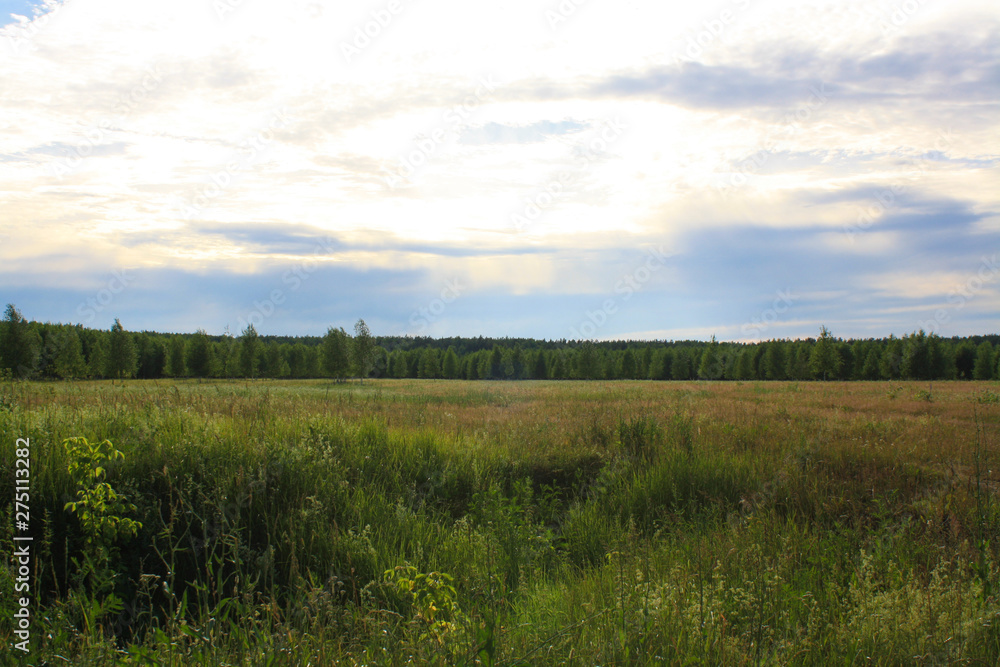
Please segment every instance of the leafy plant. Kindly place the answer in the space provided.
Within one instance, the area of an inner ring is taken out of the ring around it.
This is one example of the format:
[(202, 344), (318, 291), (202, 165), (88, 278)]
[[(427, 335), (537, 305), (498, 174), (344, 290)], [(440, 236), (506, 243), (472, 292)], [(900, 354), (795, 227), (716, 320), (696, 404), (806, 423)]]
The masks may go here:
[(85, 534), (87, 546), (94, 556), (110, 557), (116, 553), (115, 543), (121, 538), (134, 536), (143, 525), (139, 522), (120, 515), (137, 510), (135, 505), (126, 502), (105, 479), (109, 463), (124, 460), (124, 455), (108, 440), (95, 444), (89, 443), (85, 438), (78, 437), (65, 440), (64, 446), (69, 457), (68, 471), (77, 485), (77, 500), (66, 503), (65, 508), (77, 515)]
[[(67, 468), (77, 487), (76, 500), (66, 503), (64, 508), (77, 516), (85, 537), (84, 562), (74, 561), (78, 568), (78, 581), (81, 585), (73, 594), (72, 598), (81, 614), (88, 634), (94, 630), (96, 622), (105, 616), (120, 612), (123, 607), (120, 599), (113, 593), (116, 574), (113, 565), (118, 555), (117, 543), (120, 539), (134, 536), (143, 524), (122, 515), (136, 510), (135, 505), (127, 502), (106, 480), (108, 464), (124, 460), (124, 456), (108, 439), (94, 445), (81, 436), (63, 441), (69, 459)], [(85, 588), (91, 589), (89, 597)]]

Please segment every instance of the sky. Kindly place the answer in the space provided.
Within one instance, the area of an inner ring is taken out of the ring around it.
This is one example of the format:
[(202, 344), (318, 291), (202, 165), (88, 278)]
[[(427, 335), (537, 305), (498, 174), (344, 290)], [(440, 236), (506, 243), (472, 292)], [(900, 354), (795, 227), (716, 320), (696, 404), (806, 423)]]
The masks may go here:
[(993, 1), (791, 2), (732, 0), (691, 3), (593, 0), (378, 0), (370, 2), (227, 0), (0, 2), (0, 301), (14, 303), (28, 319), (108, 328), (117, 317), (128, 330), (239, 332), (250, 323), (264, 335), (317, 335), (364, 318), (375, 335), (531, 337), (553, 339), (761, 340), (815, 336), (824, 324), (840, 338), (899, 336), (919, 329), (945, 336), (1000, 332), (1000, 15)]

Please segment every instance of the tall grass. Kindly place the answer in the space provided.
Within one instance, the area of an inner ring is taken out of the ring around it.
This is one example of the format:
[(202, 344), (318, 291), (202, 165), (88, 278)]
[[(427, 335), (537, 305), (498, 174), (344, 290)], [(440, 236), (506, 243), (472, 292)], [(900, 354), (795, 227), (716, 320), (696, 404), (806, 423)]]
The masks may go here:
[[(777, 385), (766, 393), (755, 384), (529, 383), (485, 387), (482, 383), (399, 381), (349, 383), (237, 382), (6, 384), (0, 389), (0, 440), (11, 445), (19, 436), (32, 438), (32, 517), (36, 538), (33, 663), (67, 660), (80, 664), (818, 664), (868, 662), (883, 664), (996, 663), (1000, 658), (1000, 607), (996, 595), (999, 520), (997, 438), (1000, 416), (984, 385), (936, 383), (933, 401), (877, 383)], [(125, 458), (108, 464), (106, 481), (135, 508), (128, 517), (142, 523), (137, 536), (117, 539), (100, 587), (80, 577), (87, 536), (77, 517), (63, 508), (76, 489), (62, 441), (75, 436), (112, 441)], [(7, 493), (0, 502), (0, 533), (8, 556), (14, 509)], [(11, 641), (13, 600), (0, 600), (0, 636)], [(0, 454), (0, 477), (14, 480), (12, 446)], [(124, 601), (120, 610), (87, 616), (112, 596)], [(13, 569), (0, 567), (0, 586), (13, 587)]]

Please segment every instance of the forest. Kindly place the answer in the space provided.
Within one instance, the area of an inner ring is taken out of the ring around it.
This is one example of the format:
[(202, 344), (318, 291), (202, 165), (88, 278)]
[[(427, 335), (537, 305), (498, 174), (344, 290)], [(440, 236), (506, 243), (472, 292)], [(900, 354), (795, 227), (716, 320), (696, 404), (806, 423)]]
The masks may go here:
[(755, 342), (617, 340), (613, 341), (537, 340), (528, 338), (372, 336), (362, 319), (356, 324), (353, 337), (342, 328), (330, 327), (325, 336), (261, 336), (251, 324), (238, 335), (211, 336), (204, 331), (178, 334), (127, 331), (117, 319), (109, 331), (74, 325), (27, 321), (13, 304), (8, 304), (0, 329), (0, 368), (15, 377), (45, 379), (271, 378), (286, 379), (367, 377), (483, 380), (570, 379), (729, 380), (992, 380), (1000, 377), (1000, 335), (943, 338), (923, 331), (880, 339), (840, 339), (823, 326), (816, 338)]

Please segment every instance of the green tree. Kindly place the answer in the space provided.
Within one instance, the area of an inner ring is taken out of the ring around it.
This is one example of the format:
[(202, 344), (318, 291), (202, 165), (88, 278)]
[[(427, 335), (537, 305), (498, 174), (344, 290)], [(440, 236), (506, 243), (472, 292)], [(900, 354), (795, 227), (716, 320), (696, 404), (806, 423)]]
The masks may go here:
[(554, 355), (554, 361), (552, 364), (551, 379), (566, 379), (566, 363), (565, 363), (562, 351), (557, 351)]
[(820, 335), (812, 348), (809, 359), (809, 366), (813, 377), (823, 380), (833, 379), (840, 369), (841, 359), (836, 347), (836, 342), (827, 328), (822, 325)]
[(850, 345), (846, 342), (841, 342), (835, 346), (836, 353), (839, 357), (838, 370), (835, 377), (840, 380), (850, 380), (854, 371), (854, 355)]
[(880, 369), (881, 353), (879, 349), (876, 345), (872, 345), (868, 350), (861, 371), (861, 379), (866, 380), (878, 380), (881, 376)]
[(454, 346), (449, 346), (445, 354), (442, 364), (442, 373), (445, 378), (450, 379), (455, 379), (459, 377), (460, 369), (458, 357)]
[(55, 377), (67, 379), (81, 377), (86, 374), (86, 365), (82, 351), (82, 344), (78, 333), (75, 327), (63, 327), (55, 333), (53, 342), (54, 350), (52, 365)]
[(503, 350), (499, 345), (495, 345), (490, 352), (482, 355), (480, 362), (479, 374), (481, 378), (490, 380), (502, 378), (503, 368)]
[(978, 380), (988, 380), (993, 379), (994, 367), (994, 352), (992, 344), (988, 341), (984, 341), (978, 346), (973, 373), (973, 379)]
[(642, 379), (650, 379), (652, 372), (652, 351), (649, 345), (645, 345), (637, 356), (637, 378)]
[(595, 347), (591, 342), (585, 340), (580, 346), (577, 352), (576, 359), (576, 369), (577, 377), (581, 379), (597, 379), (599, 370), (599, 361)]
[(242, 376), (240, 341), (229, 335), (223, 335), (220, 340), (210, 346), (210, 376), (233, 378)]
[(903, 338), (903, 352), (901, 360), (901, 374), (905, 379), (931, 380), (933, 370), (931, 356), (931, 351), (925, 331), (921, 330), (917, 333)]
[(597, 350), (599, 372), (597, 377), (609, 380), (621, 379), (618, 356), (613, 353), (599, 349)]
[(739, 352), (736, 365), (735, 372), (735, 378), (739, 380), (749, 380), (753, 379), (755, 374), (753, 365), (754, 355), (754, 351), (748, 347)]
[(133, 335), (137, 358), (136, 377), (144, 379), (153, 379), (162, 377), (166, 359), (166, 349), (160, 336), (155, 334), (137, 333)]
[(406, 352), (402, 350), (397, 350), (392, 353), (390, 360), (392, 366), (390, 376), (396, 378), (406, 378), (408, 375), (408, 365), (406, 357)]
[(463, 360), (463, 366), (465, 370), (465, 378), (469, 380), (474, 380), (481, 379), (479, 371), (479, 360), (477, 354), (479, 353), (475, 353), (464, 356)]
[(179, 335), (175, 335), (171, 337), (168, 347), (166, 369), (168, 374), (172, 377), (177, 378), (186, 376), (187, 370), (185, 360), (185, 341), (183, 337)]
[(289, 374), (287, 364), (284, 360), (280, 346), (276, 341), (271, 341), (265, 344), (261, 355), (262, 361), (261, 375), (264, 377), (275, 378), (285, 377)]
[(186, 366), (188, 370), (193, 376), (200, 377), (209, 377), (211, 373), (211, 361), (210, 342), (206, 332), (202, 329), (198, 329), (197, 331), (186, 344), (185, 357)]
[(958, 379), (969, 380), (973, 378), (973, 372), (976, 360), (977, 352), (976, 346), (970, 340), (965, 340), (959, 345), (955, 351), (955, 363)]
[(703, 379), (714, 380), (722, 377), (722, 365), (719, 354), (719, 345), (714, 335), (713, 335), (709, 343), (702, 352), (698, 369), (698, 375), (699, 379)]
[(137, 369), (137, 355), (134, 341), (130, 333), (125, 330), (117, 318), (110, 331), (110, 336), (108, 340), (108, 348), (106, 374), (109, 378), (120, 379), (133, 377)]
[(684, 381), (692, 379), (693, 372), (692, 353), (697, 354), (696, 350), (693, 352), (683, 348), (675, 349), (673, 362), (671, 366), (671, 375), (674, 380)]
[(516, 351), (510, 348), (504, 348), (501, 358), (501, 368), (500, 377), (505, 380), (516, 379)]
[(23, 378), (31, 376), (35, 371), (39, 353), (40, 343), (37, 333), (33, 331), (30, 325), (13, 304), (7, 304), (3, 325), (0, 331), (0, 364), (5, 369), (9, 370), (14, 377)]
[(389, 353), (385, 348), (379, 345), (375, 345), (374, 352), (374, 357), (370, 377), (386, 377), (389, 358)]
[(353, 340), (352, 353), (352, 359), (355, 371), (363, 384), (364, 378), (368, 377), (375, 359), (375, 347), (374, 340), (367, 325), (363, 319), (359, 319), (355, 325), (355, 335)]
[(259, 356), (262, 344), (259, 336), (252, 323), (248, 323), (247, 327), (241, 333), (239, 341), (239, 348), (240, 370), (243, 376), (248, 378), (252, 378), (256, 377), (259, 367)]
[(671, 349), (662, 349), (655, 354), (651, 363), (651, 377), (655, 380), (670, 380), (672, 376), (672, 366), (674, 359), (674, 355)]
[(766, 344), (766, 349), (763, 359), (764, 370), (763, 375), (766, 380), (784, 380), (786, 377), (786, 369), (785, 348), (783, 343), (779, 341), (771, 341)]
[(323, 368), (326, 374), (342, 382), (350, 372), (350, 340), (348, 334), (341, 328), (329, 327), (322, 341), (322, 350)]
[(440, 362), (437, 350), (434, 348), (428, 347), (423, 349), (420, 355), (418, 370), (418, 378), (431, 379), (440, 377)]
[(631, 348), (627, 348), (622, 356), (621, 369), (621, 377), (624, 379), (635, 379), (637, 375), (637, 362), (634, 354)]
[(87, 367), (88, 375), (93, 378), (101, 378), (105, 377), (107, 366), (108, 349), (107, 332), (100, 330), (94, 330), (89, 333), (89, 341), (86, 349)]
[(541, 349), (538, 349), (532, 362), (531, 377), (534, 379), (544, 380), (549, 378), (549, 374), (545, 351)]
[(804, 341), (791, 341), (786, 344), (786, 378), (789, 380), (807, 380), (814, 377), (811, 366), (811, 353), (812, 339), (808, 339)]
[(893, 380), (901, 378), (902, 357), (903, 349), (901, 340), (894, 337), (894, 335), (890, 335), (890, 337), (883, 348), (880, 363), (880, 373), (883, 379)]

